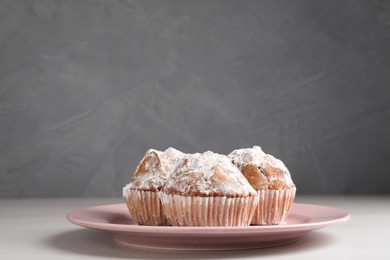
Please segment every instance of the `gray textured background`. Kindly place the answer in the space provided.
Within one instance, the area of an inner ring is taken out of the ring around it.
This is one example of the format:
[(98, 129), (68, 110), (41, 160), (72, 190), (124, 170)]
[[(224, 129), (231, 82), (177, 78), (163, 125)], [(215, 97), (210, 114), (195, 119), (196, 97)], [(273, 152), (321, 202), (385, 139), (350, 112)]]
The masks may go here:
[(130, 179), (137, 163), (149, 147), (164, 149), (170, 145), (189, 153), (209, 149), (226, 154), (235, 148), (259, 145), (266, 151), (282, 159), (290, 169), (300, 193), (390, 193), (390, 1), (168, 1), (56, 1), (52, 0), (18, 1), (0, 1), (0, 197), (121, 196), (121, 189)]

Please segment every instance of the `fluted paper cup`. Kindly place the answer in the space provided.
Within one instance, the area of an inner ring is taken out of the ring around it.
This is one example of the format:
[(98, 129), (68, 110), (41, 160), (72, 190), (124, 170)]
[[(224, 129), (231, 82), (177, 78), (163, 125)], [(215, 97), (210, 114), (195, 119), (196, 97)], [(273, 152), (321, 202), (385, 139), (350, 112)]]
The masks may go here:
[(251, 224), (262, 225), (275, 225), (280, 224), (285, 222), (290, 211), (295, 197), (296, 187), (282, 190), (262, 190), (258, 191), (259, 201), (258, 205), (255, 211)]
[(165, 225), (167, 224), (165, 216), (163, 213), (159, 197), (158, 192), (154, 191), (142, 191), (127, 189), (124, 188), (123, 193), (124, 198), (130, 213), (137, 223), (141, 225), (148, 225), (152, 226)]
[(168, 223), (174, 226), (249, 226), (258, 202), (258, 196), (254, 196), (242, 198), (212, 197), (196, 197), (166, 194), (161, 191), (160, 197), (165, 215), (168, 221)]

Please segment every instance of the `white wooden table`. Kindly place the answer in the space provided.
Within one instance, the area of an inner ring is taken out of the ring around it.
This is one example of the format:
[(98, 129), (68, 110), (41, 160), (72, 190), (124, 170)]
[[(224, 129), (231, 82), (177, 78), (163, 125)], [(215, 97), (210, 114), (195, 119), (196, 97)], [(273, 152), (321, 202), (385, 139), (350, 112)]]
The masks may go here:
[(109, 235), (105, 233), (76, 226), (68, 222), (65, 217), (72, 209), (123, 202), (119, 199), (0, 199), (0, 259), (98, 259), (266, 259), (345, 259), (390, 259), (390, 196), (298, 196), (296, 202), (316, 204), (345, 209), (352, 214), (351, 220), (343, 224), (311, 232), (298, 243), (279, 247), (262, 249), (229, 251), (174, 251), (138, 249), (121, 246), (115, 243)]

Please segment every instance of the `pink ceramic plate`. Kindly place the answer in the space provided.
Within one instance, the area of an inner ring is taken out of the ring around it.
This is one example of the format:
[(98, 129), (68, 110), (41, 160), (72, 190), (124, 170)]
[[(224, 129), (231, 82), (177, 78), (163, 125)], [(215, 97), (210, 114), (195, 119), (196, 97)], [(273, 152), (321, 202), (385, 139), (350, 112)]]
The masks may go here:
[(100, 206), (75, 210), (67, 215), (68, 220), (74, 224), (89, 228), (97, 229), (111, 233), (117, 242), (127, 245), (142, 247), (165, 249), (188, 250), (216, 250), (258, 248), (276, 246), (292, 243), (298, 241), (302, 236), (311, 231), (347, 221), (350, 217), (349, 213), (339, 209), (315, 205), (295, 203), (289, 216), (286, 223), (281, 225), (269, 226), (225, 227), (183, 227), (161, 226), (144, 226), (136, 224), (129, 213), (125, 204), (119, 204)]

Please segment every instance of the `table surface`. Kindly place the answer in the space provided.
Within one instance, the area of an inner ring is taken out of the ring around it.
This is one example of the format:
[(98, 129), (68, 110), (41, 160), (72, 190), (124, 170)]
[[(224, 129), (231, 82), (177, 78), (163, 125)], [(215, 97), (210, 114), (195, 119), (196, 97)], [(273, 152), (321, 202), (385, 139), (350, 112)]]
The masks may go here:
[(0, 259), (135, 259), (276, 259), (358, 259), (390, 259), (390, 196), (297, 196), (296, 202), (322, 205), (341, 208), (351, 213), (352, 217), (348, 222), (338, 225), (311, 232), (302, 238), (300, 242), (284, 246), (271, 248), (229, 251), (177, 251), (140, 249), (121, 246), (115, 243), (110, 235), (100, 231), (88, 229), (73, 225), (66, 220), (65, 215), (74, 209), (122, 202), (121, 198), (99, 199), (0, 199)]

